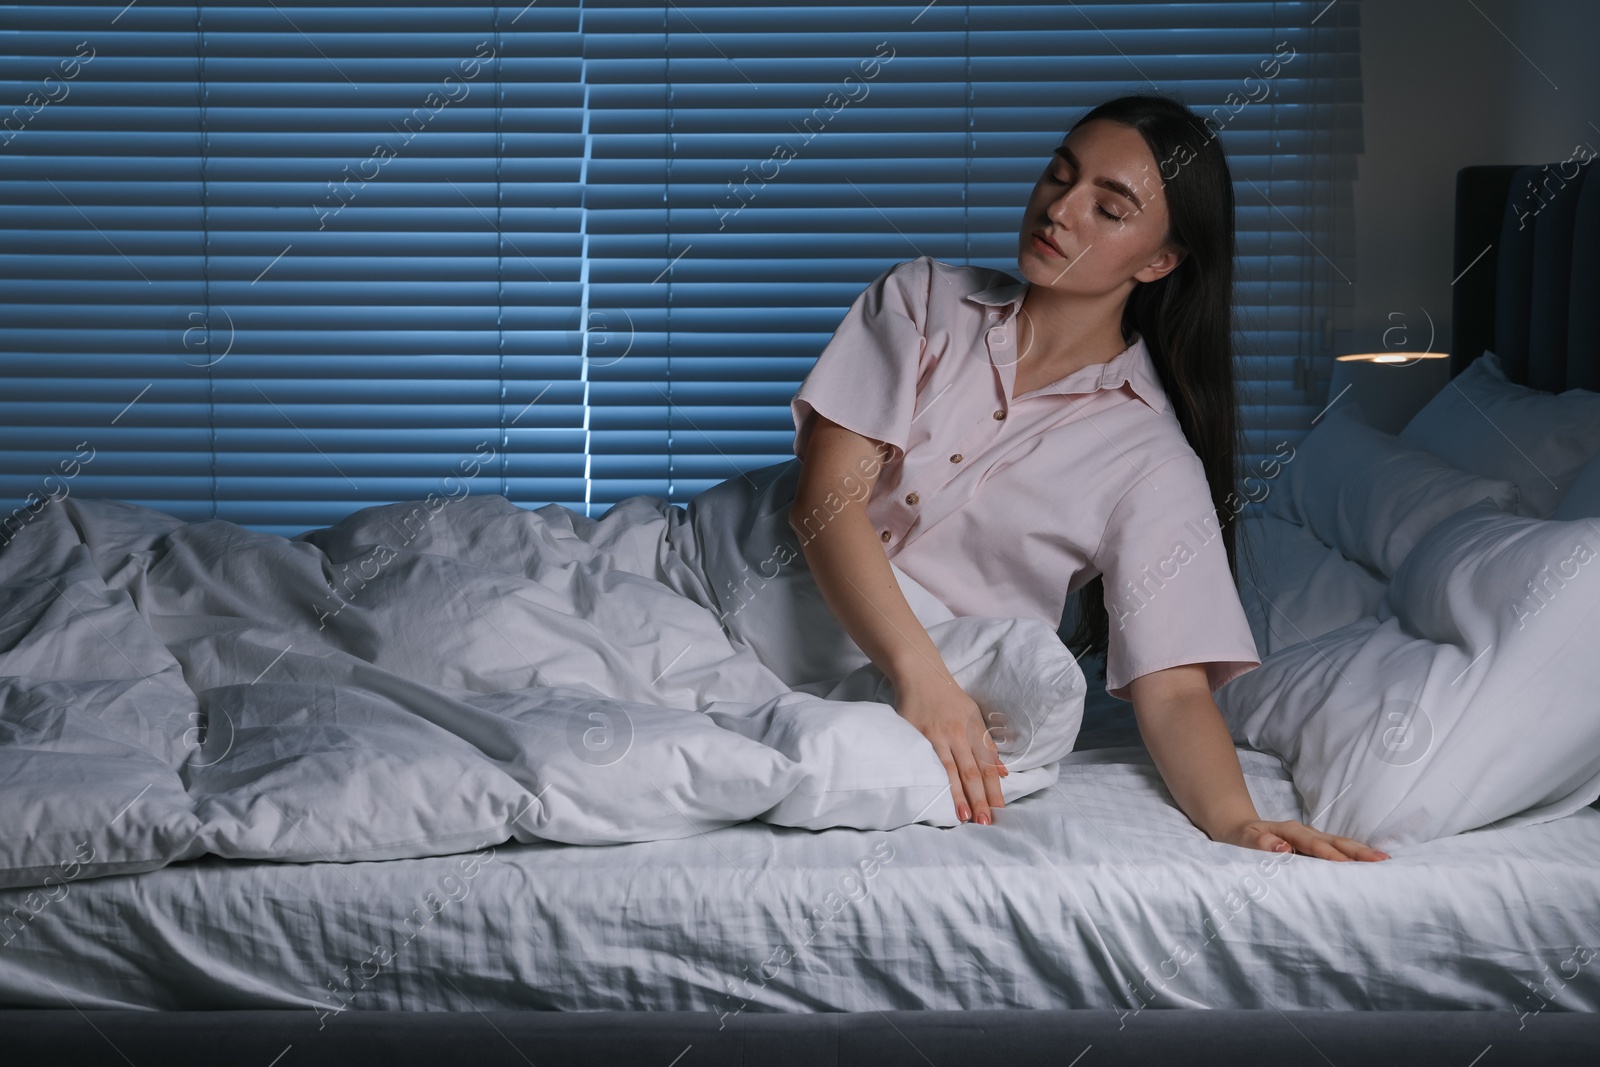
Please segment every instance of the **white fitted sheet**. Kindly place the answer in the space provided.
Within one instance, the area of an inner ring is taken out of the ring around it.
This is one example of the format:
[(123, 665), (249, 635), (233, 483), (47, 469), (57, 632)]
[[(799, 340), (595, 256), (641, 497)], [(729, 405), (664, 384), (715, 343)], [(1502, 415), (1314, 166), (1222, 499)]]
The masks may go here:
[[(1600, 811), (1587, 808), (1544, 825), (1480, 831), (1397, 850), (1388, 862), (1338, 864), (1301, 856), (1279, 857), (1210, 842), (1174, 807), (1142, 747), (1117, 745), (1069, 755), (1056, 784), (1001, 811), (997, 825), (808, 831), (748, 822), (682, 840), (590, 847), (542, 843), (502, 845), (465, 878), (460, 856), (304, 864), (198, 858), (155, 871), (68, 883), (0, 944), (0, 1001), (9, 1006), (190, 1009), (307, 1007), (336, 1027), (341, 1004), (353, 1010), (618, 1009), (736, 1011), (1046, 1008), (1490, 1009), (1526, 1012), (1599, 1009)], [(1303, 817), (1281, 764), (1268, 755), (1241, 749), (1248, 785), (1266, 818)], [(0, 914), (12, 914), (35, 888), (0, 891)], [(1129, 741), (1126, 722), (1097, 743)]]

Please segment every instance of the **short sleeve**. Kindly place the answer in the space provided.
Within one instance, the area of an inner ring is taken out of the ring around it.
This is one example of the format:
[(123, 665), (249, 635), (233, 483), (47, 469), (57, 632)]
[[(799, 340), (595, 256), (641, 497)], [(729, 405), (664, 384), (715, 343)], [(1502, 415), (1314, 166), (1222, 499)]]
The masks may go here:
[(794, 453), (802, 458), (818, 412), (847, 429), (891, 445), (902, 455), (908, 443), (926, 331), (932, 268), (927, 256), (889, 267), (857, 297), (790, 403), (795, 426)]
[(1157, 670), (1189, 663), (1204, 663), (1211, 692), (1261, 663), (1230, 567), (1202, 463), (1192, 451), (1161, 463), (1136, 481), (1113, 509), (1093, 562), (1103, 577), (1105, 604), (1109, 619), (1106, 676), (1107, 693), (1118, 699), (1131, 700), (1127, 687), (1134, 678)]

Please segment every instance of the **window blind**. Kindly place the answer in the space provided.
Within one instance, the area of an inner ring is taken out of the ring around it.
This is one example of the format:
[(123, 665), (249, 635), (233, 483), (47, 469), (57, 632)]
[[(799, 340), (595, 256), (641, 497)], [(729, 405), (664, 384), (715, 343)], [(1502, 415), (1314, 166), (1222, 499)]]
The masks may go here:
[(1, 8), (0, 159), (0, 520), (46, 495), (105, 496), (287, 534), (331, 522), (361, 506), (434, 494), (501, 493), (528, 507), (556, 502), (592, 516), (638, 492), (683, 502), (719, 480), (791, 455), (790, 398), (857, 292), (890, 263), (922, 255), (1012, 270), (1019, 213), (1052, 148), (1082, 109), (1125, 91), (1173, 92), (1212, 122), (1230, 156), (1239, 207), (1239, 367), (1251, 463), (1302, 435), (1316, 409), (1308, 368), (1324, 356), (1349, 291), (1348, 188), (1360, 136), (1357, 3), (773, 3), (540, 0), (536, 3), (177, 3)]

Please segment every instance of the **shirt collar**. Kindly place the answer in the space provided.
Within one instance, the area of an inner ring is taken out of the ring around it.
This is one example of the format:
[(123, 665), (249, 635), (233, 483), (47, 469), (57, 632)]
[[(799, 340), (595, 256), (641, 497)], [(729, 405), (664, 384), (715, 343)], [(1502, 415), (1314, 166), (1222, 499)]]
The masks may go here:
[[(1041, 391), (1039, 396), (1053, 393), (1090, 392), (1100, 389), (1114, 389), (1126, 382), (1137, 396), (1158, 414), (1167, 411), (1169, 404), (1142, 335), (1129, 347), (1107, 362), (1083, 367)], [(1010, 321), (1017, 313), (1030, 285), (1027, 281), (1014, 279), (1002, 273), (1000, 278), (985, 287), (966, 294), (965, 299), (987, 306), (1007, 308), (1001, 321)]]

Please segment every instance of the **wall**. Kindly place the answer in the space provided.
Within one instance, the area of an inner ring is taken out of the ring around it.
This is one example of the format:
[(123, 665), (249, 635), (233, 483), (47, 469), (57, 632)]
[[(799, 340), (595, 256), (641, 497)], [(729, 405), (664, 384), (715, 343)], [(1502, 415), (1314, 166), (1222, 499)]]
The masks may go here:
[(1429, 317), (1437, 330), (1432, 351), (1449, 350), (1454, 179), (1457, 169), (1468, 164), (1555, 162), (1567, 159), (1580, 143), (1600, 151), (1600, 1), (1586, 0), (1366, 0), (1361, 11), (1364, 145), (1354, 189), (1356, 253), (1355, 296), (1350, 333), (1341, 338), (1340, 349), (1380, 349), (1383, 328), (1402, 321), (1411, 328), (1409, 350), (1425, 348)]

